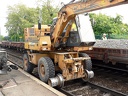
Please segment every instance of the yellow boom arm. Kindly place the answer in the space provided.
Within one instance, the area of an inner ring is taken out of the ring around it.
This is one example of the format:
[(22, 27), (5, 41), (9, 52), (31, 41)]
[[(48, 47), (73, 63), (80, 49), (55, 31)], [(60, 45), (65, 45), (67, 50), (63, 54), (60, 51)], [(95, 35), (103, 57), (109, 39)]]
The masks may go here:
[[(52, 38), (52, 47), (56, 47), (57, 44), (59, 44), (59, 39), (62, 38), (67, 38), (65, 37), (61, 37), (63, 31), (65, 27), (68, 23), (70, 21), (74, 19), (77, 14), (79, 14), (87, 12), (94, 11), (100, 9), (106, 8), (119, 5), (123, 4), (127, 4), (128, 2), (128, 0), (82, 0), (80, 1), (71, 3), (63, 6), (60, 10), (58, 14), (58, 19), (55, 26), (54, 31), (53, 29), (51, 40)], [(70, 30), (68, 30), (67, 32), (66, 30), (66, 35), (68, 36)]]

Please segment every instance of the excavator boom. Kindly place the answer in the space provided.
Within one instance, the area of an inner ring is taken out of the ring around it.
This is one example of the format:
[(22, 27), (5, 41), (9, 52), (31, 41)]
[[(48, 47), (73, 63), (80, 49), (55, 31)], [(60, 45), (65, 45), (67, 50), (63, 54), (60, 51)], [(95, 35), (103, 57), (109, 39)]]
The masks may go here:
[(123, 4), (127, 4), (128, 2), (128, 0), (85, 0), (77, 2), (71, 4), (67, 4), (67, 5), (62, 8), (62, 11), (64, 7), (67, 9), (68, 9), (68, 7), (72, 9), (74, 15), (75, 14), (79, 14), (83, 13), (97, 10), (110, 7), (119, 5)]
[(35, 26), (31, 28), (25, 28), (24, 32), (25, 38), (25, 45), (24, 45), (27, 52), (24, 54), (23, 58), (24, 66), (24, 70), (30, 73), (32, 73), (33, 70), (36, 64), (37, 68), (38, 66), (38, 70), (39, 78), (44, 82), (48, 82), (49, 85), (53, 87), (57, 86), (62, 87), (64, 86), (64, 82), (75, 79), (81, 78), (85, 81), (88, 81), (89, 79), (94, 77), (94, 72), (93, 74), (92, 67), (91, 58), (85, 53), (79, 52), (81, 51), (88, 50), (92, 50), (92, 47), (95, 42), (95, 38), (93, 30), (91, 24), (90, 20), (89, 15), (84, 13), (88, 12), (117, 5), (126, 4), (128, 0), (80, 0), (82, 1), (75, 2), (71, 2), (66, 5), (63, 6), (58, 13), (58, 17), (53, 19), (53, 23), (51, 26), (45, 25), (43, 25), (39, 27)]
[[(75, 2), (71, 2), (68, 4), (63, 6), (60, 10), (58, 14), (58, 19), (56, 23), (55, 27), (52, 33), (52, 46), (55, 47), (60, 43), (59, 40), (62, 35), (63, 31), (64, 30), (66, 26), (69, 22), (70, 21), (74, 19), (76, 15), (84, 13), (93, 11), (101, 9), (110, 7), (119, 5), (123, 4), (127, 4), (128, 2), (128, 0), (80, 0), (82, 1)], [(69, 31), (65, 31), (67, 32), (66, 34), (68, 37)]]

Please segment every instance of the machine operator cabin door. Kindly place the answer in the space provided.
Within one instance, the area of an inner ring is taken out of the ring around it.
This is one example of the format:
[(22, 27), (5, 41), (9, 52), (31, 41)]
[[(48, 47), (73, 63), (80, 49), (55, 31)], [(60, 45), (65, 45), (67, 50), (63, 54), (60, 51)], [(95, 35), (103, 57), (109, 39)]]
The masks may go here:
[(84, 45), (84, 46), (87, 45), (92, 46), (89, 44), (93, 44), (95, 42), (95, 38), (93, 30), (90, 19), (89, 15), (85, 14), (87, 15), (83, 14), (79, 14), (78, 16), (77, 14), (75, 21), (76, 19), (76, 23), (78, 30), (78, 31), (80, 38), (81, 43), (85, 44)]
[(75, 21), (72, 25), (71, 31), (69, 35), (69, 38), (67, 42), (67, 46), (93, 46), (95, 42), (95, 38), (93, 30), (91, 24), (89, 15), (81, 14), (80, 14), (76, 16)]

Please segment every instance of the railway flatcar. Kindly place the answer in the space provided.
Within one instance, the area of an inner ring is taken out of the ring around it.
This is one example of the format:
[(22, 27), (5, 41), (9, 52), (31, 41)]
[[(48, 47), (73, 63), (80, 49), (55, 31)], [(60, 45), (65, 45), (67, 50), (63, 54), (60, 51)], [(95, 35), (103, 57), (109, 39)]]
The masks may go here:
[[(93, 50), (85, 51), (85, 53), (87, 53), (92, 59), (101, 60), (106, 63), (107, 63), (111, 62), (112, 64), (121, 63), (128, 64), (128, 40), (123, 39), (119, 40), (115, 39), (110, 39), (106, 40), (97, 40), (94, 46), (93, 45)], [(1, 47), (14, 49), (22, 51), (24, 50), (24, 42), (16, 42), (2, 41), (1, 43)]]
[(1, 43), (1, 47), (5, 48), (8, 47), (9, 43), (8, 41), (2, 41)]
[[(118, 63), (121, 63), (128, 64), (128, 40), (122, 39), (119, 40), (115, 39), (110, 39), (106, 40), (97, 40), (94, 46), (93, 45), (93, 50), (89, 50), (84, 52), (87, 53), (92, 59), (97, 60), (101, 60), (106, 63), (112, 62), (111, 63), (114, 65)], [(1, 47), (14, 49), (22, 51), (26, 50), (24, 48), (24, 42), (16, 42), (2, 41), (1, 43)]]
[(109, 63), (110, 62), (114, 65), (118, 63), (128, 64), (128, 40), (122, 39), (119, 40), (115, 39), (109, 39), (107, 40), (97, 40), (94, 46), (93, 45), (93, 50), (89, 51), (85, 51), (92, 59), (101, 60), (106, 63)]
[(24, 42), (12, 42), (6, 41), (2, 41), (1, 43), (1, 47), (6, 48), (8, 48), (22, 51), (24, 50)]

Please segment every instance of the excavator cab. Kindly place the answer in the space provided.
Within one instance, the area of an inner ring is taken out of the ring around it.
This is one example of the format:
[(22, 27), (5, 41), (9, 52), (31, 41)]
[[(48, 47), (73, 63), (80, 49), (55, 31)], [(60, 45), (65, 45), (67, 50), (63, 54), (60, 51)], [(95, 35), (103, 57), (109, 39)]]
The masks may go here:
[(69, 37), (67, 41), (67, 46), (71, 47), (76, 46), (93, 46), (95, 43), (95, 38), (93, 30), (91, 24), (90, 18), (88, 14), (78, 14), (80, 15), (76, 15), (75, 20), (75, 22), (73, 22), (71, 30), (69, 34)]

